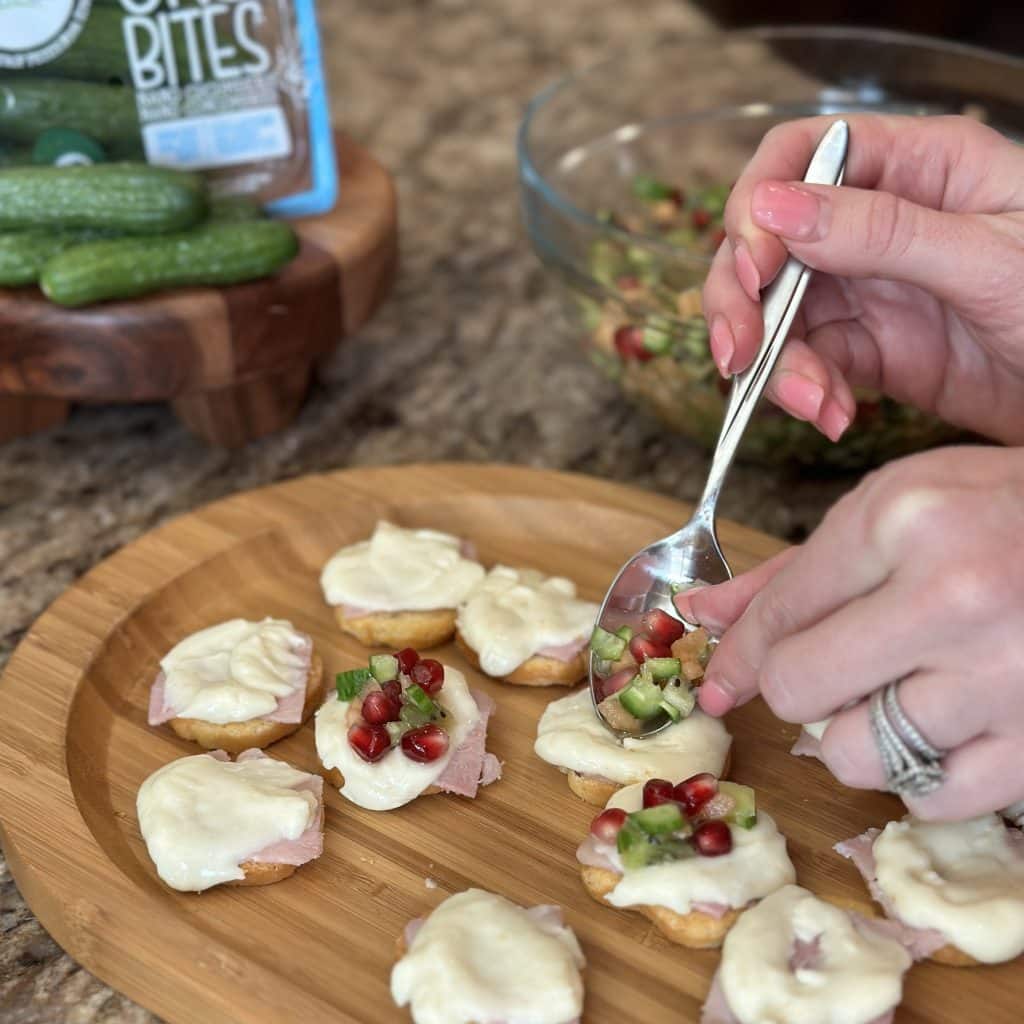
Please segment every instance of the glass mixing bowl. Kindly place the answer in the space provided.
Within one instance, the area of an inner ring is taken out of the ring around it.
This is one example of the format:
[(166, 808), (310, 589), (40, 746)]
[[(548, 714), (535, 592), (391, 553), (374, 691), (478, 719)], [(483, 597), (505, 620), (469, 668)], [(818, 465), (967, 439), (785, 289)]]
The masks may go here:
[[(856, 111), (916, 114), (964, 113), (984, 120), (1013, 137), (1024, 137), (1024, 60), (901, 33), (857, 29), (800, 27), (763, 29), (664, 42), (623, 54), (549, 87), (530, 103), (519, 133), (519, 168), (525, 224), (534, 250), (564, 286), (570, 329), (600, 370), (618, 382), (624, 394), (673, 428), (709, 447), (716, 441), (728, 390), (709, 356), (706, 325), (700, 312), (700, 290), (720, 234), (722, 208), (731, 184), (771, 126), (798, 117)], [(858, 416), (839, 445), (765, 402), (748, 429), (740, 455), (765, 462), (860, 468), (955, 438), (958, 432), (932, 417), (880, 395), (859, 393)]]

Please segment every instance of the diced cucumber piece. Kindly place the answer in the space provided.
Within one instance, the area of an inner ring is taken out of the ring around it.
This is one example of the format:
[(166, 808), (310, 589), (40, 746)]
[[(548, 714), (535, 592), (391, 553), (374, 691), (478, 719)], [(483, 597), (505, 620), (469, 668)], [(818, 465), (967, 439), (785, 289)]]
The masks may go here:
[(431, 721), (431, 715), (412, 704), (404, 704), (400, 713), (400, 720), (405, 723), (411, 728), (419, 727), (428, 723)]
[(745, 829), (753, 828), (757, 822), (755, 792), (751, 787), (723, 780), (719, 785), (719, 792), (729, 795), (736, 802), (733, 810), (726, 816), (725, 820)]
[(617, 849), (624, 868), (633, 869), (644, 867), (648, 862), (651, 846), (651, 837), (633, 821), (629, 816), (619, 832), (616, 841)]
[(632, 181), (632, 191), (634, 196), (639, 199), (650, 202), (671, 198), (673, 191), (672, 187), (649, 175), (637, 175)]
[(663, 839), (652, 844), (647, 856), (647, 864), (651, 865), (676, 861), (696, 856), (697, 852), (691, 843), (684, 839), (672, 838)]
[(629, 819), (649, 835), (662, 835), (674, 832), (683, 827), (685, 821), (681, 808), (675, 803), (665, 803), (631, 813)]
[(595, 626), (590, 642), (590, 649), (598, 658), (611, 662), (617, 661), (625, 651), (627, 641), (599, 626)]
[(369, 668), (359, 668), (336, 674), (336, 687), (339, 700), (350, 701), (356, 697), (371, 678), (371, 674)]
[(385, 727), (393, 744), (399, 743), (405, 732), (409, 731), (412, 727), (409, 723), (402, 721), (385, 722)]
[(679, 658), (649, 658), (645, 663), (649, 669), (651, 677), (655, 681), (662, 681), (671, 679), (679, 675), (681, 671), (681, 664)]
[(668, 683), (664, 688), (661, 695), (664, 704), (670, 704), (675, 708), (681, 717), (688, 717), (693, 711), (696, 704), (696, 694), (691, 686), (677, 681)]
[(655, 355), (662, 355), (670, 350), (672, 343), (672, 336), (668, 328), (658, 325), (649, 324), (642, 331), (641, 341), (645, 349)]
[(397, 679), (399, 672), (399, 664), (396, 656), (384, 654), (386, 655), (372, 655), (369, 660), (369, 669), (374, 678), (381, 683)]
[(622, 706), (625, 710), (641, 721), (652, 718), (659, 713), (662, 696), (661, 688), (641, 675), (634, 678), (630, 684), (619, 693), (619, 699)]
[(623, 625), (616, 631), (616, 635), (628, 643), (632, 638), (634, 634), (633, 628), (627, 625)]
[(430, 716), (434, 715), (438, 710), (438, 706), (426, 692), (418, 684), (412, 684), (404, 692), (404, 696), (410, 705)]

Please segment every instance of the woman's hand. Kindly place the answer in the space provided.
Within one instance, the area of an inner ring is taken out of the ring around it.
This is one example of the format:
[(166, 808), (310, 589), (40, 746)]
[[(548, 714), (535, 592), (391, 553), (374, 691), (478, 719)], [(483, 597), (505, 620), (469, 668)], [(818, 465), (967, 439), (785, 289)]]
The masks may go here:
[(712, 353), (722, 373), (738, 372), (750, 364), (763, 335), (759, 291), (775, 277), (789, 251), (816, 271), (768, 391), (774, 400), (796, 417), (814, 422), (829, 438), (838, 439), (856, 414), (852, 386), (878, 389), (960, 426), (1007, 443), (1024, 443), (1024, 164), (1024, 150), (989, 128), (962, 117), (912, 118), (852, 114), (849, 157), (843, 187), (809, 186), (799, 181), (832, 116), (787, 123), (769, 132), (731, 193), (724, 217), (728, 236), (716, 256), (704, 289), (704, 309), (710, 325)]
[(700, 688), (700, 706), (717, 716), (761, 693), (776, 715), (789, 722), (808, 723), (836, 714), (822, 740), (822, 759), (840, 781), (859, 788), (884, 788), (885, 779), (864, 700), (873, 691), (902, 678), (898, 695), (908, 716), (933, 745), (950, 752), (944, 761), (948, 781), (931, 796), (906, 801), (911, 810), (924, 818), (957, 819), (1000, 808), (1024, 796), (1024, 450), (958, 447), (934, 451), (895, 462), (871, 475), (836, 504), (806, 543), (727, 583), (680, 594), (676, 600), (680, 613), (722, 637)]

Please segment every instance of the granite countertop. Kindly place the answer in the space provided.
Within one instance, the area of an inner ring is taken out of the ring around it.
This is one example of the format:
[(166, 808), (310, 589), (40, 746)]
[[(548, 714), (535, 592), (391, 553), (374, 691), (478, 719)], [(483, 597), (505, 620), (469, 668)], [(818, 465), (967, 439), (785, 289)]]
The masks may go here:
[[(515, 184), (514, 133), (526, 98), (562, 70), (587, 64), (637, 31), (700, 30), (705, 18), (680, 0), (620, 4), (605, 0), (422, 0), (322, 0), (320, 7), (334, 118), (395, 172), (400, 193), (402, 272), (391, 297), (372, 322), (338, 351), (297, 422), (286, 431), (235, 453), (212, 449), (190, 436), (165, 407), (80, 408), (61, 428), (0, 447), (0, 670), (33, 620), (60, 592), (106, 555), (166, 519), (232, 492), (313, 471), (346, 466), (419, 460), (497, 460), (574, 470), (640, 485), (690, 501), (697, 497), (707, 468), (705, 455), (617, 400), (615, 388), (591, 370), (556, 328), (558, 301), (521, 233)], [(8, 1024), (142, 1024), (156, 1018), (102, 984), (64, 955), (29, 912), (0, 859), (0, 1017)], [(784, 537), (800, 540), (852, 481), (851, 477), (795, 477), (737, 465), (722, 500), (721, 514)]]

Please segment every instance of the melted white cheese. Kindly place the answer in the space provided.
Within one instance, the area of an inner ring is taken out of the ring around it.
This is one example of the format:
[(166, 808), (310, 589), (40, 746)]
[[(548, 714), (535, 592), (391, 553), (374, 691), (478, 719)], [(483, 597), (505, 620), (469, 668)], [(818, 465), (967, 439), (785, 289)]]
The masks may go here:
[(365, 762), (348, 743), (346, 717), (350, 702), (339, 700), (335, 694), (316, 712), (315, 739), (318, 756), (325, 767), (339, 769), (345, 781), (340, 793), (356, 805), (373, 810), (390, 810), (401, 806), (416, 798), (442, 775), (453, 755), (480, 718), (480, 712), (462, 673), (445, 665), (444, 685), (435, 699), (449, 715), (445, 728), (449, 734), (449, 746), (445, 755), (431, 763), (413, 762), (396, 745), (379, 760), (373, 763)]
[(240, 864), (279, 840), (297, 840), (318, 818), (318, 801), (312, 793), (294, 789), (310, 776), (274, 759), (256, 758), (237, 763), (202, 754), (179, 759), (159, 769), (142, 784), (137, 795), (137, 810), (141, 833), (160, 877), (172, 888), (183, 891), (201, 891), (221, 883), (244, 878)]
[[(849, 914), (792, 884), (775, 891), (741, 916), (724, 941), (719, 977), (727, 1003), (740, 1024), (766, 1024), (773, 1021), (788, 1024), (867, 1024), (896, 1006), (902, 997), (902, 976), (912, 963), (909, 954), (899, 942), (873, 932), (860, 933)], [(795, 939), (810, 942), (818, 938), (819, 960), (815, 966), (791, 970), (790, 963)]]
[(720, 776), (725, 763), (731, 740), (721, 720), (709, 716), (697, 709), (689, 716), (647, 739), (627, 738), (620, 742), (601, 724), (592, 705), (589, 690), (583, 689), (550, 703), (540, 719), (534, 752), (542, 759), (561, 768), (626, 784), (659, 777), (675, 783), (704, 770)]
[(200, 631), (177, 644), (160, 662), (165, 678), (165, 701), (181, 716), (219, 724), (246, 721), (272, 714), (277, 707), (278, 699), (306, 686), (309, 662), (309, 639), (295, 630), (288, 621), (268, 619), (258, 622), (234, 619)]
[(458, 611), (457, 623), (461, 636), (477, 654), (482, 668), (489, 675), (498, 677), (508, 675), (543, 648), (561, 646), (590, 637), (600, 606), (576, 598), (576, 587), (569, 579), (546, 576), (533, 570), (496, 566), (472, 591)]
[(912, 926), (940, 931), (954, 945), (983, 963), (1005, 962), (1024, 952), (1024, 843), (1011, 841), (1010, 834), (998, 815), (993, 814), (958, 823), (929, 823), (910, 818), (888, 824), (873, 846), (878, 884), (902, 921)]
[[(795, 881), (795, 871), (786, 851), (786, 843), (772, 818), (759, 810), (756, 825), (751, 829), (732, 827), (733, 849), (729, 854), (715, 857), (699, 856), (624, 872), (620, 862), (616, 868), (623, 876), (615, 888), (606, 896), (608, 902), (618, 907), (649, 905), (665, 907), (679, 914), (688, 914), (696, 903), (714, 903), (737, 909)], [(642, 784), (635, 784), (617, 791), (608, 802), (607, 807), (619, 807), (629, 812), (642, 808)], [(617, 863), (619, 855), (609, 843), (608, 854)]]
[(581, 1017), (584, 993), (580, 972), (585, 960), (571, 928), (536, 916), (500, 896), (474, 889), (449, 897), (429, 915), (414, 938), (407, 953), (391, 970), (391, 992), (397, 1006), (409, 1005), (414, 1024), (481, 1024), (500, 1021), (504, 1024), (566, 1024)]
[(371, 539), (339, 550), (326, 564), (321, 575), (321, 585), (327, 603), (334, 606), (347, 605), (365, 612), (391, 612), (454, 609), (484, 576), (484, 569), (476, 562), (462, 556), (459, 538), (437, 531), (405, 529), (380, 520)]

